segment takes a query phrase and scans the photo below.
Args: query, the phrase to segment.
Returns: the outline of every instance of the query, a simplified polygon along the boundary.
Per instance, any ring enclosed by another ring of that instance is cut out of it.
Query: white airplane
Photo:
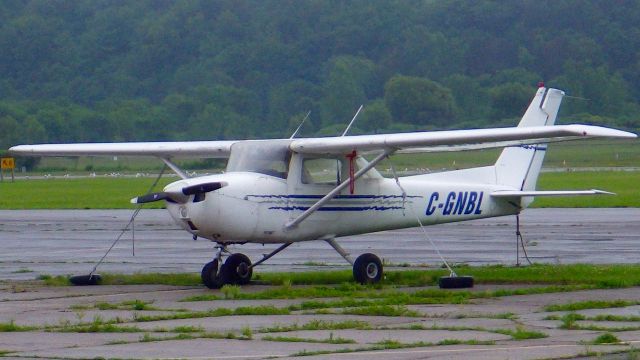
[[[536,191],[535,186],[549,142],[599,137],[618,138],[636,138],[636,134],[603,127],[584,125],[554,125],[563,95],[563,91],[540,87],[517,127],[334,137],[319,138],[227,141],[106,143],[22,145],[9,149],[14,154],[38,156],[90,156],[109,155],[158,157],[182,178],[166,186],[163,191],[134,198],[131,202],[137,204],[163,200],[173,219],[195,237],[205,238],[217,243],[214,258],[202,268],[203,283],[210,288],[218,288],[225,284],[248,284],[253,268],[295,242],[315,240],[324,240],[352,265],[355,280],[361,283],[376,283],[383,275],[383,265],[377,255],[366,253],[353,260],[335,240],[339,237],[378,231],[517,214],[529,205],[535,196],[557,196],[603,194],[600,190],[570,191]],[[494,165],[467,169],[403,177],[384,178],[373,166],[392,155],[400,153],[456,151],[505,147]],[[175,157],[229,158],[226,171],[222,174],[190,178],[170,160]],[[243,243],[283,244],[254,264],[242,253],[229,254],[226,245]],[[362,155],[371,155],[368,162]]]

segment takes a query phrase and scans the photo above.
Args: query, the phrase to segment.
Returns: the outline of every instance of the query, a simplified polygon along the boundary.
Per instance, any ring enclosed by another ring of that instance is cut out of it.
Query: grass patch
[[[560,319],[562,323],[561,322],[560,328],[562,329],[573,330],[578,328],[579,327],[576,321],[580,321],[586,319],[583,315],[575,313],[570,313],[563,315]]]
[[[275,273],[261,273],[253,275],[255,280],[272,285],[311,285],[334,284],[348,283],[353,281],[352,277],[353,277],[351,270],[340,270],[336,271],[315,271],[297,272]],[[287,286],[282,287],[287,289]]]
[[[0,209],[128,209],[133,207],[128,201],[137,195],[144,194],[153,182],[153,178],[113,178],[96,177],[75,179],[64,178],[32,179],[27,180],[19,178],[13,183],[3,183],[2,185],[6,190],[0,198]],[[163,178],[157,187],[160,188],[172,181],[176,181],[176,178]],[[162,203],[147,204],[147,208],[162,208]],[[104,194],[110,194],[105,198]]]
[[[626,307],[640,304],[640,301],[615,300],[611,301],[603,300],[589,300],[587,301],[575,302],[564,304],[559,304],[546,306],[544,310],[549,312],[562,311],[575,311],[587,309],[596,309],[615,308]]]
[[[259,332],[264,333],[283,332],[287,332],[305,330],[333,330],[354,329],[365,330],[372,329],[371,325],[367,322],[354,320],[348,320],[336,322],[335,321],[313,320],[301,325],[297,324],[277,325],[260,329]]]
[[[31,331],[37,329],[36,327],[28,326],[23,326],[15,324],[15,320],[12,320],[6,323],[0,323],[0,332],[22,332]]]
[[[245,294],[240,287],[230,286],[222,288],[222,296],[218,293],[209,293],[185,298],[180,301],[211,301],[223,298],[244,300],[314,298],[341,297],[358,292],[374,294],[386,289],[402,286],[414,287],[423,286],[435,286],[440,276],[447,275],[446,269],[427,269],[388,271],[383,281],[377,285],[363,286],[354,282],[351,270],[268,273],[256,274],[254,279],[262,283],[279,287]],[[620,288],[640,285],[640,264],[613,264],[609,265],[577,264],[560,265],[536,264],[525,267],[516,267],[497,265],[472,267],[468,266],[457,266],[457,271],[474,277],[476,284],[493,284],[546,285],[547,288],[502,289],[495,290],[491,296],[503,296],[561,291],[569,291],[592,288]],[[202,286],[199,274],[186,273],[112,274],[102,274],[102,285],[133,285],[154,284],[180,286]],[[67,276],[58,276],[42,275],[38,278],[47,285],[54,286],[70,285]],[[443,291],[443,293],[461,294],[462,299],[466,296],[464,292]],[[312,287],[296,287],[296,285],[316,285]],[[441,298],[454,295],[436,295]],[[548,287],[559,286],[555,291]]]
[[[201,326],[178,326],[171,329],[171,332],[180,333],[194,333],[203,332],[206,330]]]
[[[573,330],[581,330],[604,331],[610,332],[631,331],[640,330],[640,326],[610,327],[606,327],[595,325],[581,325],[576,322],[580,321],[589,320],[593,320],[593,318],[588,318],[582,314],[572,313],[568,313],[559,318],[561,321],[561,325],[558,327],[562,329]],[[554,320],[558,320],[558,316],[549,316],[545,319]]]
[[[161,337],[154,336],[149,333],[145,333],[140,337],[139,342],[155,342],[159,341],[180,340],[189,340],[194,339],[194,337],[188,334],[184,333],[179,334],[175,336]]]
[[[188,319],[214,317],[245,315],[286,315],[290,314],[290,310],[286,308],[280,308],[272,306],[259,306],[255,307],[239,307],[235,309],[222,308],[218,308],[206,311],[196,311],[192,312],[186,311],[169,314],[147,315],[134,314],[134,321],[139,322],[148,322],[166,320],[171,320]]]
[[[335,350],[323,350],[310,352],[305,350],[294,354],[291,356],[308,356],[330,354],[360,352],[386,350],[424,347],[465,344],[468,345],[495,345],[494,341],[463,340],[447,339],[441,341],[437,343],[423,342],[403,343],[397,340],[387,339],[389,340],[384,340],[367,347],[362,347],[353,349],[347,348]]]
[[[360,315],[369,316],[396,316],[415,317],[419,317],[423,315],[416,311],[408,309],[406,306],[400,305],[393,306],[391,305],[372,305],[374,306],[369,306],[350,308],[346,308],[341,311],[342,314]]]
[[[240,286],[236,285],[231,285],[227,284],[227,285],[222,286],[221,291],[223,294],[224,299],[236,299],[240,296],[241,290]]]
[[[26,268],[22,268],[15,271],[12,271],[13,274],[30,273],[34,272],[33,270]]]
[[[265,336],[261,339],[265,341],[286,342],[295,342],[316,343],[339,344],[355,344],[356,342],[355,340],[342,338],[340,337],[335,337],[331,334],[329,338],[323,339],[300,338],[298,337],[274,336]]]
[[[147,273],[125,274],[103,273],[101,275],[102,278],[101,285],[150,285],[191,286],[202,286],[202,282],[199,274],[185,273]],[[37,279],[43,281],[46,286],[72,286],[68,276],[53,276],[46,274],[42,274]]]
[[[569,172],[541,173],[537,189],[544,190],[571,189],[579,190],[584,189],[600,189],[616,193],[616,196],[606,196],[560,197],[537,197],[531,206],[543,208],[551,207],[558,208],[602,208],[625,207],[640,207],[640,193],[629,184],[640,184],[640,172],[614,171],[577,171]]]
[[[458,319],[469,318],[478,318],[497,319],[515,320],[519,317],[515,314],[510,312],[506,312],[504,313],[498,313],[476,314],[471,314],[473,315],[465,314],[459,314],[454,316],[454,318]]]
[[[498,333],[506,335],[511,336],[513,340],[519,340],[536,339],[545,338],[549,336],[544,333],[537,331],[527,330],[521,327],[517,327],[516,330],[506,329],[502,329],[492,330],[492,332]]]
[[[242,328],[241,333],[244,338],[248,339],[252,339],[253,337],[253,332],[251,328],[247,326],[246,326]]]
[[[436,289],[431,289],[412,291],[400,291],[389,287],[378,290],[370,288],[363,288],[359,290],[341,290],[337,287],[328,289],[323,286],[319,289],[318,287],[309,287],[295,288],[286,294],[286,298],[296,299],[310,297],[315,298],[287,307],[290,311],[327,309],[334,308],[359,308],[366,307],[370,309],[358,310],[349,310],[350,312],[364,315],[377,313],[381,316],[394,314],[399,315],[401,311],[407,316],[414,316],[419,315],[396,307],[405,305],[420,304],[462,304],[467,303],[472,299],[517,295],[571,291],[588,287],[572,285],[570,286],[555,286],[489,291],[451,291]],[[277,290],[265,290],[267,291],[238,296],[242,299],[249,298],[267,299],[280,298]],[[181,301],[192,301],[201,299],[201,296],[185,298]],[[337,298],[337,300],[320,300],[324,297]],[[395,309],[388,306],[396,306]]]
[[[477,331],[490,332],[492,331],[483,327],[475,326],[443,326],[435,324],[428,326],[421,324],[413,324],[406,326],[397,326],[385,327],[387,326],[378,327],[379,330],[385,330],[389,329],[396,330],[435,330],[458,331]]]
[[[115,324],[119,321],[106,321],[99,315],[94,317],[93,321],[89,323],[80,323],[78,324],[64,323],[59,326],[51,326],[46,328],[47,331],[52,332],[66,332],[89,333],[128,333],[143,332],[143,330],[137,327],[131,326],[122,326]]]
[[[559,265],[539,264],[523,267],[515,267],[499,265],[473,267],[467,266],[460,266],[456,267],[457,272],[473,276],[476,284],[536,284],[559,285],[591,285],[601,288],[616,288],[640,285],[640,265],[634,264],[613,264],[609,265],[577,264]],[[334,271],[283,273],[273,273],[257,274],[256,279],[271,285],[280,285],[287,282],[293,285],[309,285],[346,284],[355,290],[351,270]],[[436,285],[440,276],[447,275],[447,271],[442,269],[422,269],[418,270],[385,271],[386,278],[376,286],[368,286],[369,290],[387,285],[398,286],[415,286]],[[288,287],[275,291],[269,297],[287,297]],[[313,293],[307,297],[318,297],[323,295]],[[332,293],[325,297],[334,297]],[[299,293],[294,296],[299,298]]]
[[[183,273],[147,273],[125,274],[108,274],[102,274],[102,285],[134,285],[153,284],[179,286],[200,286],[203,284],[199,274]]]
[[[136,300],[125,301],[117,304],[113,304],[104,302],[96,303],[95,308],[102,310],[124,310],[147,311],[156,311],[161,309],[156,308],[150,305],[154,302],[146,302],[141,300],[135,299]]]
[[[46,274],[42,274],[37,277],[37,281],[38,280],[42,281],[45,285],[50,286],[70,286],[72,285],[67,276],[53,276]]]
[[[591,343],[594,344],[609,344],[620,343],[621,341],[614,335],[608,332],[607,332],[600,335],[594,339]]]
[[[595,321],[599,321],[620,322],[640,322],[640,316],[630,316],[616,315],[612,315],[600,314],[602,315],[597,315],[592,317],[588,317],[584,320]]]

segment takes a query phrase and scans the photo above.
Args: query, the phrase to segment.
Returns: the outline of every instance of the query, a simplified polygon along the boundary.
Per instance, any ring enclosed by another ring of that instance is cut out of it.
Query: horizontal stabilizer
[[[536,190],[528,191],[506,190],[501,190],[492,192],[491,195],[493,197],[514,197],[537,196],[566,196],[589,195],[615,195],[615,193],[594,189],[589,190],[583,190],[573,191],[569,190],[551,191],[534,191]]]

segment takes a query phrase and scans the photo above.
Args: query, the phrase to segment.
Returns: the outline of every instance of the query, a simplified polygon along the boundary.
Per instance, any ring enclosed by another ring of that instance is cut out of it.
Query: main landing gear
[[[371,253],[365,253],[358,257],[353,264],[353,276],[357,283],[364,284],[373,284],[378,282],[382,279],[383,271],[383,267],[382,263],[378,257]]]
[[[246,285],[251,281],[253,267],[257,266],[292,244],[293,243],[285,243],[269,254],[265,255],[262,259],[253,264],[246,255],[239,253],[232,254],[226,249],[226,245],[220,243],[216,247],[216,253],[212,261],[204,265],[201,272],[201,277],[204,284],[211,289],[218,289],[227,284],[238,285]],[[363,284],[373,284],[379,282],[383,276],[383,266],[381,260],[375,255],[371,253],[362,254],[353,261],[347,252],[341,247],[337,243],[333,238],[325,240],[346,260],[353,266],[353,275],[356,282]],[[229,254],[223,264],[222,258],[223,254]]]
[[[357,283],[364,284],[373,284],[379,282],[383,276],[383,266],[381,260],[376,255],[369,253],[362,254],[353,261],[348,253],[332,238],[324,240],[331,246],[348,262],[353,266],[353,276]]]

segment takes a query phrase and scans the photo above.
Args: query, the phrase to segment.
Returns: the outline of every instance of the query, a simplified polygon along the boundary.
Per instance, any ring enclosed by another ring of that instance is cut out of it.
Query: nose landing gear
[[[201,272],[201,277],[204,284],[211,289],[218,289],[227,284],[240,285],[244,285],[250,282],[252,275],[252,265],[250,259],[245,255],[240,253],[230,254],[224,263],[222,263],[222,253],[229,253],[225,245],[216,245],[216,254],[211,262],[205,264]]]

